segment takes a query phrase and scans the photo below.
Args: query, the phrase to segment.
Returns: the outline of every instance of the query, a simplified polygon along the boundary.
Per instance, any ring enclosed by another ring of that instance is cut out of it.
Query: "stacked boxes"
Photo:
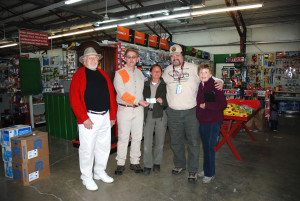
[[[15,137],[11,139],[12,151],[12,162],[13,180],[18,183],[24,185],[29,185],[40,180],[41,179],[46,177],[50,175],[49,160],[48,135],[49,134],[45,132],[36,131],[20,136]]]
[[[0,129],[0,139],[2,147],[2,158],[4,162],[4,164],[5,176],[8,177],[13,178],[12,167],[12,162],[11,143],[11,138],[17,136],[32,132],[31,131],[31,126],[23,125],[16,125],[9,127]]]

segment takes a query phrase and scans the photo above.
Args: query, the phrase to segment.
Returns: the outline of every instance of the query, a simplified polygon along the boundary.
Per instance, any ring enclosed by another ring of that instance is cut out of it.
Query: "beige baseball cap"
[[[176,44],[170,47],[170,55],[177,55],[182,54],[182,47],[180,45]]]
[[[84,50],[84,54],[79,58],[79,60],[83,65],[84,63],[84,57],[87,56],[93,56],[91,55],[97,56],[100,61],[102,59],[102,55],[97,53],[93,47],[89,47]]]

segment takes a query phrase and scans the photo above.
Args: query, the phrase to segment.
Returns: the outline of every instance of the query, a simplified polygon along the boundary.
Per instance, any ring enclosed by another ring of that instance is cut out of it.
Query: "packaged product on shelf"
[[[11,178],[13,178],[12,163],[13,162],[5,161],[4,162],[4,168],[5,176]]]

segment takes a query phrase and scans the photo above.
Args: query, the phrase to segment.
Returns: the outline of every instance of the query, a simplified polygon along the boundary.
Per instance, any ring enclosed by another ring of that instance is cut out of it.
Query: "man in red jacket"
[[[81,175],[81,179],[88,190],[94,191],[99,188],[93,179],[100,180],[106,183],[112,183],[114,180],[106,174],[105,170],[110,152],[111,140],[111,128],[115,123],[117,109],[117,105],[113,86],[110,79],[105,71],[98,69],[98,64],[102,56],[96,52],[94,48],[90,47],[84,50],[84,55],[78,60],[85,65],[78,70],[73,76],[70,88],[69,95],[72,108],[77,119],[79,130],[80,147],[79,148],[79,159]],[[93,173],[93,166],[94,168],[94,176]]]

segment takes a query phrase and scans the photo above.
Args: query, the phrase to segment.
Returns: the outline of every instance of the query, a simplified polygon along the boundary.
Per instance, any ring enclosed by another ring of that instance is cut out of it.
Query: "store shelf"
[[[42,102],[40,103],[36,103],[32,104],[35,106],[36,105],[44,105],[46,103]]]
[[[42,124],[47,122],[45,121],[41,121],[39,122],[35,122],[35,124]]]
[[[275,97],[274,99],[277,101],[300,101],[300,97]]]

